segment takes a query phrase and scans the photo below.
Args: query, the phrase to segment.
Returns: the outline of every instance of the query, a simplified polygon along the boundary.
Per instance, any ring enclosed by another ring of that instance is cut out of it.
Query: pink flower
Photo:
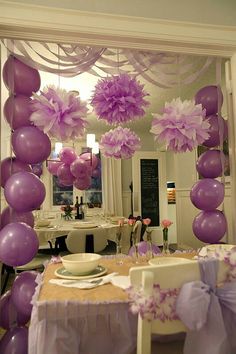
[[[134,225],[136,220],[134,219],[128,219],[128,224],[129,226],[133,226]]]
[[[147,219],[143,219],[143,224],[147,226],[151,223],[151,219],[149,218],[145,218]]]
[[[165,219],[161,221],[161,225],[163,228],[167,228],[173,224],[173,222],[169,221],[171,220]]]
[[[118,219],[118,225],[120,226],[124,226],[124,219],[120,219],[119,221]]]

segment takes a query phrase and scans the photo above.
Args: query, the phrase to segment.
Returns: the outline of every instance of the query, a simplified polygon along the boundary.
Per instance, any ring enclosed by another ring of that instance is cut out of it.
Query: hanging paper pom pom
[[[30,117],[30,119],[38,128],[42,130],[50,136],[55,138],[60,141],[65,141],[79,137],[84,134],[85,128],[88,123],[85,119],[86,118],[88,109],[85,102],[81,101],[76,92],[67,92],[66,90],[58,88],[57,89],[53,86],[49,86],[41,92],[41,95],[33,94],[32,106],[33,112]]]
[[[155,139],[160,143],[164,143],[167,145],[167,149],[176,152],[182,152],[191,151],[197,146],[202,144],[205,140],[209,138],[208,130],[210,126],[207,119],[205,119],[206,113],[201,104],[195,105],[194,101],[185,100],[183,102],[178,98],[166,103],[165,104],[163,115],[153,114],[154,118],[150,132],[155,135]]]
[[[117,159],[124,158],[122,159],[127,159],[131,158],[135,151],[141,148],[140,138],[133,132],[127,128],[123,128],[119,126],[119,127],[104,134],[101,139],[99,146],[101,151],[104,156],[109,157],[113,157]]]
[[[91,103],[99,119],[103,119],[107,121],[107,124],[116,125],[132,121],[141,117],[144,116],[145,112],[144,107],[148,106],[150,103],[143,98],[148,95],[143,89],[144,85],[142,85],[135,79],[126,74],[121,74],[118,76],[114,76],[100,80],[95,87],[95,91],[91,101]]]

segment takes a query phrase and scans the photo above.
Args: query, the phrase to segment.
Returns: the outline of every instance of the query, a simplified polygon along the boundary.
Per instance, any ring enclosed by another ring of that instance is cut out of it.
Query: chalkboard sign
[[[141,210],[142,218],[150,218],[152,222],[151,221],[151,226],[160,226],[159,199],[159,182],[158,159],[140,159],[140,167],[141,179],[140,177],[141,185]]]

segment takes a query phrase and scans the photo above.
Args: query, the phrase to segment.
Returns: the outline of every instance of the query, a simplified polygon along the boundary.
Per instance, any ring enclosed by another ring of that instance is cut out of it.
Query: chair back
[[[161,289],[171,289],[175,288],[180,289],[182,285],[191,281],[196,281],[201,279],[198,261],[186,259],[186,263],[167,264],[163,264],[152,266],[143,266],[131,268],[129,274],[130,274],[131,284],[134,287],[138,287],[142,286],[144,296],[149,296],[153,294],[153,284],[159,284]],[[139,315],[138,320],[137,347],[137,354],[151,354],[151,334],[154,333],[163,335],[185,332],[188,330],[180,320],[168,320],[162,321],[158,319],[148,321]],[[227,271],[226,265],[221,260],[217,278],[217,282],[225,279]]]
[[[106,248],[107,244],[107,236],[106,232],[107,231],[102,228],[95,228],[91,229],[80,229],[74,230],[69,232],[67,237],[66,240],[66,245],[68,250],[72,253],[82,253],[86,252],[86,241],[91,241],[92,236],[93,250],[89,249],[91,250],[88,251],[97,253],[100,252]]]

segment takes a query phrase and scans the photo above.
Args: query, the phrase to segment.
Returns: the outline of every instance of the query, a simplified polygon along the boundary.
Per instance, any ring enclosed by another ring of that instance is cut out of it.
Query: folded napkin
[[[119,287],[123,289],[126,289],[130,287],[131,285],[130,280],[130,276],[121,276],[117,275],[119,276],[115,276],[110,280],[112,284],[113,285]]]
[[[117,273],[114,272],[102,277],[93,278],[89,279],[78,280],[60,279],[52,279],[49,281],[52,285],[53,284],[66,287],[73,287],[81,289],[88,289],[95,288],[95,287],[109,283],[113,278],[113,277],[119,273]]]

